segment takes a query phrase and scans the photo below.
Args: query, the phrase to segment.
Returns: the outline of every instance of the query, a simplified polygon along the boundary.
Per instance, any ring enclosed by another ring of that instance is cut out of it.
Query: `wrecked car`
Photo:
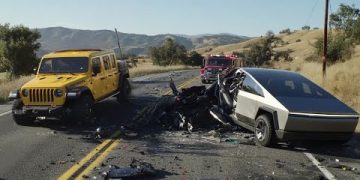
[[[241,68],[232,70],[225,75],[218,75],[217,81],[207,88],[204,86],[195,86],[178,91],[172,80],[170,82],[170,86],[173,91],[173,95],[167,103],[162,103],[165,107],[163,113],[157,111],[155,114],[161,114],[159,119],[164,119],[179,128],[191,131],[198,125],[203,125],[207,123],[212,123],[211,119],[215,119],[219,124],[227,126],[231,123],[236,124],[255,133],[255,140],[257,144],[264,146],[269,146],[273,145],[278,141],[311,140],[329,140],[344,143],[351,138],[357,125],[359,116],[355,111],[326,91],[298,73],[282,70],[255,68]]]
[[[341,142],[345,142],[351,138],[358,122],[359,115],[352,109],[326,91],[298,73],[282,70],[255,68],[241,68],[232,71],[223,78],[219,77],[217,82],[207,89],[208,94],[213,94],[212,98],[217,98],[219,102],[209,109],[214,118],[221,119],[230,119],[235,123],[255,133],[255,139],[257,143],[263,146],[271,146],[278,140],[288,141],[293,140],[333,140]]]

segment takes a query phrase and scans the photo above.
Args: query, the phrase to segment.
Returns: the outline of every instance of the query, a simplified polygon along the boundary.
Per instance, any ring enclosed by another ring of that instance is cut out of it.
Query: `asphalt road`
[[[32,126],[18,126],[12,121],[11,114],[6,113],[10,108],[10,104],[0,105],[0,179],[55,179],[69,174],[73,168],[77,171],[73,175],[83,178],[103,178],[102,174],[115,166],[127,168],[133,159],[150,163],[157,170],[154,177],[145,177],[145,179],[241,179],[322,179],[331,175],[338,179],[360,179],[360,136],[355,136],[347,145],[324,144],[299,142],[291,144],[280,144],[273,148],[265,148],[254,145],[251,141],[253,134],[240,128],[223,131],[206,128],[190,133],[179,131],[168,130],[155,123],[149,122],[150,112],[146,112],[146,108],[151,106],[164,94],[168,92],[168,73],[131,79],[133,90],[129,102],[117,103],[115,99],[106,100],[96,105],[96,116],[97,124],[93,125],[66,124],[56,120],[44,120],[37,122]],[[175,72],[173,77],[176,84],[185,86],[200,85],[197,69],[192,71]],[[325,174],[312,162],[309,156],[314,157],[325,170]],[[102,128],[102,137],[96,139],[95,132],[98,127]],[[109,138],[115,132],[120,132],[118,137]],[[129,124],[138,125],[134,128],[130,128]],[[97,155],[90,156],[95,150]]]

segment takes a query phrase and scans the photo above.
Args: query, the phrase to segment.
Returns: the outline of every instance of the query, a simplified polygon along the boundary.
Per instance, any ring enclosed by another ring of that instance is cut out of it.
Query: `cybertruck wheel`
[[[89,95],[83,95],[77,101],[76,100],[72,106],[72,119],[75,121],[79,122],[92,123],[94,112],[94,102],[93,98]]]
[[[126,101],[131,92],[131,88],[129,80],[126,78],[125,77],[122,81],[122,83],[120,88],[120,92],[117,96],[117,98],[116,96],[118,102]]]
[[[13,101],[12,111],[13,119],[16,124],[25,126],[33,124],[33,123],[35,120],[35,118],[25,114],[23,114],[22,109],[24,105],[21,99],[17,99]]]
[[[273,126],[271,122],[271,118],[270,116],[266,114],[262,114],[256,118],[255,125],[255,136],[256,144],[267,147],[271,146],[275,144],[275,136]]]

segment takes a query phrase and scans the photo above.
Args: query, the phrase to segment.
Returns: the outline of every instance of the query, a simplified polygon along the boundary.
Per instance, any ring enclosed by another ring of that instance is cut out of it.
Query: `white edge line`
[[[7,111],[7,112],[2,113],[1,112],[0,117],[3,116],[4,116],[11,113],[11,111]]]
[[[304,152],[304,153],[309,160],[310,158],[310,160],[324,175],[327,179],[332,180],[336,180],[336,177],[329,171],[323,166],[321,164],[311,153]]]

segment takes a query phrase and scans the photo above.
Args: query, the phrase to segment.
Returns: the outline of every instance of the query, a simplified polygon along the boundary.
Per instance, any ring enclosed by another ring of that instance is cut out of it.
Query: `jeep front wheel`
[[[262,146],[267,146],[265,147],[271,146],[275,143],[275,139],[274,130],[271,122],[271,118],[266,114],[262,114],[256,118],[255,125],[255,136],[256,144],[258,144]]]
[[[21,125],[25,125],[23,126],[30,125],[34,122],[35,118],[23,113],[22,109],[24,105],[21,99],[15,99],[13,103],[12,110],[13,120],[14,120],[16,124]]]
[[[83,95],[76,101],[74,103],[72,107],[72,119],[76,121],[88,122],[92,122],[91,121],[93,117],[94,107],[94,101],[92,97],[88,95]]]

